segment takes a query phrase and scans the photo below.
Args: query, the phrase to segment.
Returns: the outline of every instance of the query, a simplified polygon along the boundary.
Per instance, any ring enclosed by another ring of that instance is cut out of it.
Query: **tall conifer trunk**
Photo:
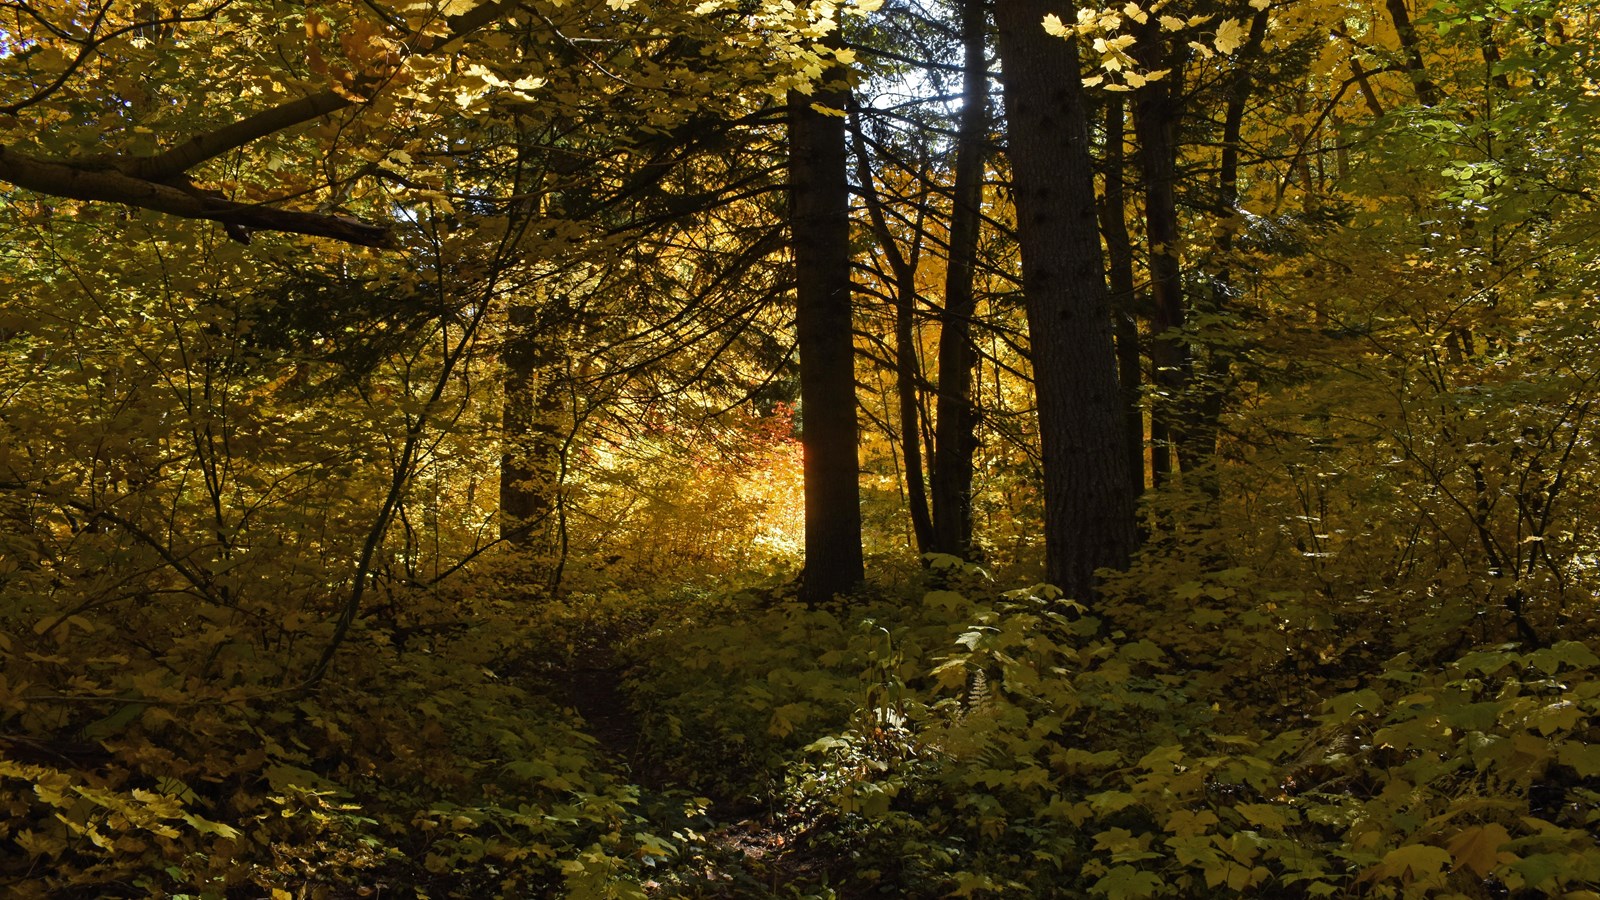
[[[958,129],[949,252],[938,354],[939,361],[934,453],[931,468],[933,550],[966,558],[972,555],[972,489],[978,415],[972,394],[973,372],[978,356],[971,335],[971,323],[976,311],[975,270],[980,225],[985,152],[988,127],[988,72],[985,48],[985,0],[964,0],[961,10],[961,34],[964,45],[963,103]]]
[[[805,509],[805,569],[801,587],[803,600],[815,604],[856,587],[864,578],[859,500],[858,425],[856,411],[849,238],[849,198],[845,118],[817,111],[812,104],[843,111],[846,92],[833,81],[811,96],[791,92],[789,100],[791,227],[796,276],[796,322],[800,367]]]
[[[923,240],[928,206],[920,203],[913,226],[910,245],[903,253],[892,231],[872,174],[868,146],[861,127],[859,105],[852,100],[849,125],[856,149],[855,161],[859,194],[864,201],[872,228],[892,275],[895,319],[895,385],[899,416],[899,443],[905,468],[904,483],[909,516],[918,554],[932,551],[933,527],[924,475],[923,439],[925,434],[921,402],[921,387],[924,377],[916,339],[916,307],[918,299],[916,272]]]
[[[1155,69],[1158,62],[1173,70],[1166,78],[1145,86],[1135,94],[1134,123],[1139,145],[1138,162],[1145,195],[1145,222],[1152,301],[1152,381],[1157,390],[1152,409],[1153,469],[1155,486],[1162,487],[1172,473],[1175,455],[1181,468],[1194,462],[1184,458],[1185,443],[1184,414],[1192,365],[1188,339],[1184,332],[1187,317],[1179,249],[1182,239],[1176,204],[1179,104],[1177,87],[1179,67],[1166,57],[1158,29],[1152,26],[1141,38],[1149,48],[1146,68]]]
[[[1126,220],[1126,197],[1124,185],[1125,108],[1120,95],[1112,95],[1105,100],[1105,184],[1100,211],[1101,226],[1106,243],[1114,325],[1115,348],[1124,413],[1130,488],[1136,497],[1144,492],[1146,467],[1145,436],[1142,385],[1142,354],[1139,334],[1133,247]]]
[[[1047,13],[1074,21],[1073,7],[1049,0],[1001,0],[995,9],[1007,112],[1007,146],[1011,162],[1043,461],[1047,579],[1081,601],[1095,597],[1095,568],[1125,566],[1136,542],[1134,507],[1112,337],[1111,313],[1098,228],[1086,106],[1076,44],[1046,34],[1041,23]]]
[[[526,306],[514,306],[509,312],[502,359],[505,398],[502,413],[502,451],[500,490],[500,531],[502,538],[521,549],[538,554],[552,550],[553,518],[560,487],[560,454],[567,435],[563,384],[564,362],[560,348],[547,330],[536,327],[534,310]]]

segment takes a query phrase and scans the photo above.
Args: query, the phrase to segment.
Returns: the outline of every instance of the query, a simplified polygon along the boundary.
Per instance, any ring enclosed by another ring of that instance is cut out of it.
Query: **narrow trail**
[[[756,809],[747,801],[714,797],[707,813],[712,822],[705,835],[722,870],[709,869],[703,873],[709,882],[724,886],[726,893],[694,893],[701,897],[760,898],[778,896],[786,885],[815,879],[820,867],[795,852],[788,837],[769,815]],[[645,791],[657,794],[685,789],[659,760],[652,759],[638,718],[630,705],[625,686],[629,667],[608,650],[590,654],[583,664],[565,672],[566,699],[617,772]]]
[[[616,660],[611,651],[592,653],[584,664],[565,673],[564,684],[569,704],[583,720],[586,732],[596,740],[600,748],[623,774],[645,787],[660,789],[663,785],[651,777],[650,767],[645,765],[640,724],[629,703],[623,687],[627,667]]]

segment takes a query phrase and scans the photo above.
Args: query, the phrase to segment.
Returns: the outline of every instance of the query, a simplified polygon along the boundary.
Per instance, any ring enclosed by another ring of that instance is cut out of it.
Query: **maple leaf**
[[[1246,36],[1246,30],[1242,22],[1236,19],[1227,19],[1220,23],[1213,43],[1217,51],[1224,54],[1231,54],[1242,44]]]
[[[1511,841],[1511,836],[1502,825],[1490,823],[1463,830],[1450,840],[1447,849],[1454,861],[1453,870],[1467,868],[1480,878],[1486,877],[1502,862],[1512,862],[1517,858],[1513,853],[1500,853],[1500,848]]]

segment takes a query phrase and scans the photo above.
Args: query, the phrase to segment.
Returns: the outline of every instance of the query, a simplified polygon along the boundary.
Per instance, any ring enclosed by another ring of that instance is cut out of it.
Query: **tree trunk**
[[[1400,44],[1406,71],[1412,82],[1419,103],[1425,107],[1436,107],[1440,100],[1440,91],[1429,75],[1421,51],[1418,35],[1409,15],[1405,0],[1384,0]]]
[[[554,523],[561,478],[561,452],[567,440],[565,366],[560,337],[536,326],[534,309],[519,305],[508,310],[508,326],[502,349],[504,400],[502,411],[502,451],[500,491],[500,537],[519,549],[535,554],[548,553],[554,550]]]
[[[903,252],[892,231],[873,177],[868,146],[861,129],[859,107],[852,101],[849,123],[855,145],[858,188],[867,208],[872,229],[889,267],[893,285],[895,317],[895,378],[900,431],[898,437],[904,465],[904,481],[909,515],[917,551],[921,555],[930,551],[933,538],[933,527],[924,473],[923,438],[925,433],[920,391],[924,376],[916,339],[917,268],[920,258],[928,205],[925,201],[919,205],[908,252]]]
[[[1254,16],[1244,49],[1227,89],[1217,186],[1219,207],[1229,217],[1217,231],[1216,251],[1223,264],[1212,276],[1209,297],[1203,292],[1196,297],[1196,309],[1200,315],[1215,318],[1227,313],[1235,289],[1228,264],[1233,251],[1233,238],[1242,217],[1237,208],[1243,115],[1253,82],[1252,68],[1265,35],[1269,17],[1265,9]],[[1196,411],[1189,431],[1192,444],[1214,453],[1222,414],[1229,389],[1229,375],[1234,355],[1214,342],[1207,350],[1206,361],[1196,386]],[[1206,469],[1200,477],[1200,487],[1211,499],[1220,496],[1220,486],[1213,466]]]
[[[972,554],[972,486],[978,415],[972,389],[977,353],[971,337],[971,323],[976,312],[975,269],[980,225],[986,140],[989,124],[984,0],[964,0],[961,9],[961,33],[965,48],[962,105],[958,128],[950,239],[938,356],[938,392],[936,400],[934,456],[931,469],[933,551],[969,558]]]
[[[1146,68],[1171,68],[1167,77],[1144,87],[1135,94],[1134,123],[1139,145],[1138,159],[1145,196],[1145,219],[1152,301],[1151,378],[1156,389],[1152,404],[1153,480],[1158,489],[1171,478],[1175,456],[1181,469],[1196,461],[1182,459],[1186,448],[1184,423],[1191,369],[1189,342],[1185,334],[1186,310],[1179,250],[1182,239],[1176,201],[1178,126],[1181,111],[1177,87],[1179,76],[1175,62],[1167,58],[1158,28],[1147,28],[1141,38]]]
[[[1107,249],[1116,354],[1124,414],[1125,439],[1127,446],[1130,487],[1136,497],[1144,492],[1146,463],[1142,382],[1142,354],[1139,333],[1132,243],[1127,226],[1124,175],[1125,110],[1121,96],[1107,97],[1105,116],[1106,151],[1105,168],[1105,188],[1100,209],[1100,222]]]
[[[850,264],[848,168],[844,117],[817,112],[812,103],[843,111],[845,91],[830,85],[810,97],[794,92],[789,97],[791,228],[796,275],[796,323],[800,366],[805,515],[805,570],[801,585],[802,598],[813,605],[855,588],[864,578],[859,497],[858,427],[856,410]]]
[[[1073,8],[1050,0],[1005,0],[996,6],[1019,242],[1037,402],[1043,466],[1047,579],[1083,602],[1095,598],[1095,569],[1125,567],[1135,543],[1135,520],[1111,327],[1111,314],[1096,214],[1088,121],[1076,44],[1048,35],[1040,24],[1048,12],[1072,22]]]

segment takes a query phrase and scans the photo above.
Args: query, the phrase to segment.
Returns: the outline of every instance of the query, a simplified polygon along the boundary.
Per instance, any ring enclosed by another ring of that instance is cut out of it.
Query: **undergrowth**
[[[1600,656],[1574,639],[1537,647],[1485,643],[1438,661],[1402,651],[1366,671],[1355,665],[1262,685],[1272,670],[1250,652],[1195,659],[1196,634],[1231,616],[1229,642],[1257,648],[1272,639],[1270,617],[1254,632],[1245,614],[1258,606],[1250,573],[1234,569],[1153,597],[1114,596],[1104,612],[1084,608],[1043,585],[1005,591],[976,568],[940,558],[920,586],[808,608],[780,589],[642,597],[628,592],[577,594],[533,610],[524,600],[458,596],[407,599],[427,622],[457,607],[451,628],[362,626],[318,692],[273,690],[269,673],[237,665],[231,681],[97,667],[77,676],[34,658],[34,682],[6,681],[0,764],[0,878],[8,897],[1040,897],[1044,898],[1267,897],[1595,898],[1600,878]],[[603,651],[623,678],[646,757],[662,771],[648,790],[560,701],[564,674]],[[1150,623],[1187,608],[1180,628]]]
[[[1428,666],[1403,652],[1366,671],[1276,685],[1269,710],[1250,704],[1259,691],[1236,694],[1260,662],[1248,658],[1195,671],[1175,661],[1193,635],[1187,627],[1128,634],[1046,586],[1004,592],[969,575],[963,584],[926,591],[918,603],[858,601],[842,609],[809,609],[789,602],[755,609],[743,620],[664,637],[639,649],[649,668],[637,693],[654,745],[704,790],[763,799],[798,853],[822,861],[824,880],[843,896],[1188,897],[1595,897],[1600,878],[1600,718],[1600,659],[1585,644],[1567,639],[1539,649],[1495,644]],[[1209,605],[1214,609],[1249,602],[1241,589]],[[1236,571],[1222,577],[1242,585],[1249,575]]]

